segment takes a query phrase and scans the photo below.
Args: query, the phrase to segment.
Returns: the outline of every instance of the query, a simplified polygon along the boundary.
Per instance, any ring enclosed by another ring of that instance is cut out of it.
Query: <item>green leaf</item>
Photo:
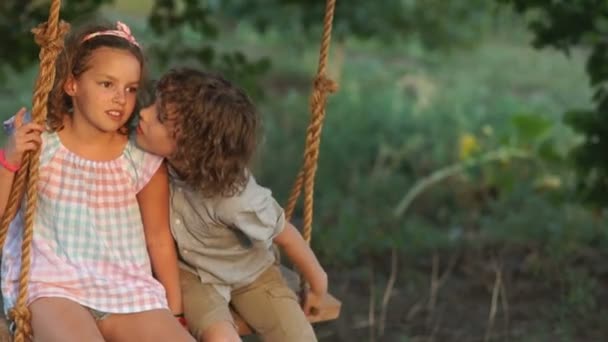
[[[564,159],[557,150],[554,141],[551,139],[547,139],[549,140],[544,141],[538,146],[538,150],[537,152],[539,157],[544,160],[550,162],[560,162]]]
[[[551,129],[552,125],[551,121],[541,116],[533,114],[518,114],[511,117],[511,122],[515,128],[519,137],[521,142],[528,143],[532,143],[540,138],[547,132]]]

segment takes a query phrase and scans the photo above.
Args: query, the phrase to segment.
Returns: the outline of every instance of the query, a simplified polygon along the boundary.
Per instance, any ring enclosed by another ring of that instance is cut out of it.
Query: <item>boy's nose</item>
[[[149,107],[145,107],[140,110],[140,119],[144,121],[147,121],[152,112],[152,106],[147,106]]]

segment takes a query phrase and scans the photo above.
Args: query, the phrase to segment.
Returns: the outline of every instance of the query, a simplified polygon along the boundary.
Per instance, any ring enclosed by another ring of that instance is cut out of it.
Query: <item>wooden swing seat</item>
[[[319,309],[319,314],[314,317],[309,317],[309,322],[316,323],[333,320],[339,318],[341,307],[341,302],[329,293],[327,293],[323,300],[320,308]],[[291,289],[297,294],[300,287],[300,282],[299,275],[292,270],[284,266],[281,266],[281,272]],[[231,309],[232,314],[240,335],[244,336],[256,333],[236,311]]]

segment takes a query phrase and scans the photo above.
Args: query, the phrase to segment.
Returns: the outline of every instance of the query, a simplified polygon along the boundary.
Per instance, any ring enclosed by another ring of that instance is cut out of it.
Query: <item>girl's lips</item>
[[[114,110],[108,110],[110,111],[106,111],[106,114],[112,118],[114,120],[118,121],[122,120],[123,115],[124,115],[122,111]]]

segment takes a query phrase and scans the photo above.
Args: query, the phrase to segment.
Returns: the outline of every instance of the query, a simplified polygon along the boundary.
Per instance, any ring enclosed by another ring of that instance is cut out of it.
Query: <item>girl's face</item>
[[[128,51],[114,48],[102,47],[94,50],[89,57],[88,68],[76,78],[71,75],[64,86],[65,92],[72,97],[74,112],[72,117],[75,125],[87,129],[92,133],[113,133],[125,125],[132,114],[136,103],[136,94],[142,72],[140,63],[136,57]]]
[[[160,109],[159,100],[140,111],[140,116],[138,125],[136,131],[136,142],[139,147],[151,153],[167,158],[171,156],[176,151],[176,141],[173,133],[175,130],[175,121]]]

